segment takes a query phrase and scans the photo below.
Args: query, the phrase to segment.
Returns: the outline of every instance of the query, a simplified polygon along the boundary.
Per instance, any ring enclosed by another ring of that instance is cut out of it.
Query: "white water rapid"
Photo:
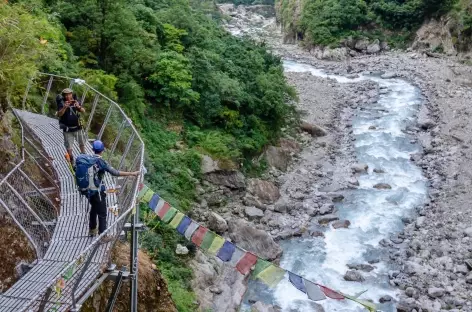
[[[369,173],[360,176],[358,189],[344,191],[345,200],[337,205],[339,219],[350,220],[351,226],[347,229],[334,229],[330,227],[325,231],[325,238],[298,238],[280,242],[284,251],[280,266],[311,280],[351,295],[367,290],[360,298],[373,300],[377,304],[380,297],[387,295],[396,298],[397,291],[389,285],[388,272],[391,268],[382,261],[371,264],[376,268],[369,273],[361,272],[366,280],[362,282],[349,282],[342,279],[348,269],[347,264],[367,264],[369,260],[380,259],[383,253],[378,243],[383,239],[388,239],[390,235],[401,230],[403,226],[401,218],[412,213],[415,207],[423,204],[426,199],[427,189],[427,181],[418,167],[410,161],[410,155],[419,151],[420,147],[403,130],[409,125],[415,122],[417,113],[422,100],[418,89],[406,81],[399,79],[383,79],[379,77],[362,75],[356,79],[327,74],[309,65],[288,61],[284,61],[285,71],[296,72],[309,72],[316,76],[334,79],[341,83],[346,83],[369,79],[376,82],[389,92],[381,94],[378,103],[367,105],[358,109],[352,122],[356,158],[358,162],[369,164]],[[267,289],[258,282],[251,282],[245,299],[258,300],[277,305],[284,311],[297,312],[319,311],[304,293],[300,292],[285,279],[273,290]],[[359,304],[346,300],[340,301],[328,299],[319,302],[327,312],[336,311],[366,311]],[[378,309],[382,311],[395,311],[394,303],[378,304]],[[372,187],[378,183],[388,183],[393,189],[379,190]],[[381,168],[385,173],[373,173],[373,168]],[[377,130],[369,130],[370,126],[375,126]]]

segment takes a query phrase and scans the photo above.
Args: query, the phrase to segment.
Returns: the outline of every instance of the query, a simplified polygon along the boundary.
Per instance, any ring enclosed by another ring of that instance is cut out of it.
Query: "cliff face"
[[[151,258],[144,252],[139,250],[138,254],[139,268],[138,303],[138,311],[147,312],[147,311],[160,312],[178,312],[168,290],[167,285],[161,274],[156,268]],[[81,311],[88,312],[100,312],[105,310],[113,286],[113,282],[106,282],[94,293],[92,297],[88,299]],[[117,242],[113,252],[113,261],[119,268],[123,266],[129,266],[130,248],[129,244],[125,243]],[[124,283],[119,294],[114,310],[116,312],[129,311],[129,292],[130,290],[129,283]]]

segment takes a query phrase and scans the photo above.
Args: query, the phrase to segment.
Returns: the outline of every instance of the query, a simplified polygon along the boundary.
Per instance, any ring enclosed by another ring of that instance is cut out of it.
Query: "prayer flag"
[[[149,189],[144,195],[141,200],[141,201],[145,203],[149,203],[152,198],[152,197],[154,194],[154,192],[153,191]]]
[[[237,246],[235,246],[235,249],[231,259],[230,258],[230,262],[229,262],[232,267],[236,267],[238,262],[243,258],[246,252],[247,251],[243,250]]]
[[[302,292],[305,293],[307,292],[304,284],[303,281],[302,277],[299,276],[289,271],[289,280],[293,286]]]
[[[222,237],[218,235],[216,235],[211,245],[208,250],[209,253],[213,255],[216,255],[220,249],[221,249],[225,242],[225,239]]]
[[[270,264],[269,266],[257,275],[258,280],[259,279],[267,285],[272,288],[273,288],[284,278],[286,271],[281,268]]]
[[[155,213],[159,215],[160,210],[163,208],[166,202],[166,201],[161,198],[160,198],[154,211]]]
[[[176,229],[178,227],[184,216],[184,214],[180,212],[177,212],[177,213],[170,223],[169,225],[173,228]]]
[[[167,213],[170,209],[171,208],[169,204],[166,202],[164,202],[164,204],[162,208],[160,209],[158,213],[157,213],[160,219],[162,220]]]
[[[271,263],[262,259],[258,258],[255,267],[252,273],[253,277],[256,278],[258,277],[256,276],[264,270],[271,265]]]
[[[257,261],[257,257],[253,254],[249,252],[246,252],[246,253],[237,264],[236,267],[236,268],[241,274],[245,275],[249,273],[253,265],[254,266],[255,265]]]
[[[144,184],[138,194],[138,199],[141,200],[142,200],[143,196],[148,192],[149,188],[145,185]]]
[[[165,215],[163,219],[161,220],[165,223],[169,223],[173,218],[177,212],[177,211],[178,210],[173,207],[171,207]]]
[[[181,222],[177,228],[177,231],[182,235],[184,235],[186,230],[187,230],[188,226],[191,224],[191,220],[188,216],[184,216]]]
[[[363,300],[361,300],[356,297],[343,294],[345,298],[353,301],[363,306],[370,312],[376,312],[377,310],[377,308],[375,304],[369,301]]]
[[[186,239],[190,241],[192,237],[192,236],[199,226],[199,224],[195,223],[192,219],[191,223],[185,231],[184,237],[185,235]]]
[[[321,285],[318,285],[321,289],[324,294],[328,297],[332,299],[340,300],[345,299],[344,295],[341,294],[331,289]]]
[[[324,293],[322,291],[319,286],[308,280],[304,279],[303,279],[306,290],[306,292],[308,296],[308,298],[314,301],[318,301],[326,299],[326,297]]]
[[[200,226],[195,232],[192,237],[192,241],[195,245],[200,246],[202,243],[205,235],[208,230],[208,229],[202,226]]]
[[[222,261],[226,262],[230,261],[235,251],[235,247],[231,242],[227,241],[225,241],[224,244],[218,252],[217,257],[221,259]]]
[[[216,234],[215,233],[211,231],[207,231],[204,237],[201,246],[200,244],[200,248],[204,250],[208,250],[210,247],[214,239]]]
[[[154,193],[151,200],[150,200],[149,204],[149,208],[153,211],[155,211],[156,208],[160,198],[158,194],[156,193]]]

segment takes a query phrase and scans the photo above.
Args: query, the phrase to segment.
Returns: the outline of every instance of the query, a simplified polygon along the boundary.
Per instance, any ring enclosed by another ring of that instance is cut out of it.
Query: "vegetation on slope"
[[[426,19],[438,17],[450,11],[454,8],[458,8],[459,0],[326,0],[304,0],[300,2],[293,0],[277,0],[276,4],[280,21],[287,30],[301,34],[307,44],[326,46],[338,46],[347,36],[358,37],[364,36],[372,38],[385,39],[395,46],[403,44],[411,35]],[[464,25],[465,29],[469,26]]]
[[[286,103],[295,95],[285,82],[280,60],[248,40],[233,38],[218,25],[218,17],[212,1],[166,0],[28,0],[1,4],[0,47],[0,96],[6,98],[6,90],[18,101],[30,75],[37,70],[84,78],[121,104],[141,132],[146,144],[147,154],[148,183],[172,204],[184,210],[190,210],[195,197],[195,186],[200,174],[200,154],[208,154],[232,168],[251,163],[249,159],[261,152],[265,145],[276,140],[292,112]],[[143,243],[160,267],[167,281],[179,311],[195,311],[194,300],[189,283],[192,273],[186,266],[186,259],[175,256],[175,246],[181,239],[177,234],[148,216],[144,216],[152,230],[143,236]]]

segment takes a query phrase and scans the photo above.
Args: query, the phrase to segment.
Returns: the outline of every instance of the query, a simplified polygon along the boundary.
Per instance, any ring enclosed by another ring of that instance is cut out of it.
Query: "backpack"
[[[99,158],[95,156],[86,154],[80,154],[76,159],[75,172],[77,188],[82,195],[88,196],[100,190],[102,182],[98,177],[99,166],[98,163]]]

